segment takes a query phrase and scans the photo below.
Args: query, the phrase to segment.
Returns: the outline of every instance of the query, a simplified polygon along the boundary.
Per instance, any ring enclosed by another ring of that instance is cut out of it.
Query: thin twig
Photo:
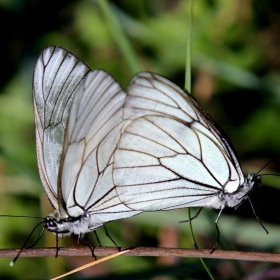
[[[269,253],[251,252],[230,251],[216,250],[211,254],[210,253],[211,250],[199,249],[164,248],[142,247],[131,248],[131,250],[123,255],[125,256],[149,256],[151,257],[166,256],[187,257],[196,258],[227,259],[241,260],[252,261],[271,262],[280,263],[280,254]],[[50,256],[54,257],[56,252],[56,247],[50,247],[48,248],[36,248],[24,249],[19,257],[43,257]],[[65,248],[59,248],[59,256],[92,256],[90,251],[88,248],[80,247],[69,247]],[[114,253],[118,252],[117,247],[98,247],[94,249],[95,256],[107,256]],[[14,258],[20,249],[0,249],[0,258]],[[125,250],[128,248],[121,248],[121,250]]]

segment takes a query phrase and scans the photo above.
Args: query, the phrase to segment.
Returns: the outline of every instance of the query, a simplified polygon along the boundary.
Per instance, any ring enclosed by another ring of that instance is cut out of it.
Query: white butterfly
[[[33,91],[38,165],[42,182],[49,199],[55,210],[45,221],[45,228],[59,236],[69,235],[73,233],[81,237],[87,232],[92,231],[110,221],[132,216],[145,211],[156,211],[187,207],[206,207],[220,209],[216,224],[224,207],[235,207],[247,198],[253,187],[261,185],[261,175],[251,173],[244,176],[232,146],[226,136],[213,120],[191,96],[166,79],[158,75],[146,72],[136,74],[130,83],[126,94],[118,83],[106,72],[99,70],[92,70],[77,58],[64,49],[50,46],[40,54],[34,69]]]

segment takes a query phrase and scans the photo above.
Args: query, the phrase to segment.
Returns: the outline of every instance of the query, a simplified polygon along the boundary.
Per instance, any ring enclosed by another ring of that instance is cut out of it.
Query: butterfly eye
[[[56,221],[51,217],[47,216],[49,217],[46,217],[45,222],[45,228],[52,232],[55,232],[57,228],[57,221]]]
[[[253,181],[254,179],[254,184],[256,187],[260,187],[262,184],[262,176],[260,175],[256,175],[255,177],[254,175]]]

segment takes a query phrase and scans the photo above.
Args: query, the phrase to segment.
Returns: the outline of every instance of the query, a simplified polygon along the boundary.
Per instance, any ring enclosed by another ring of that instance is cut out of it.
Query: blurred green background
[[[99,1],[81,0],[73,1],[0,0],[1,43],[0,48],[1,73],[0,84],[0,214],[45,216],[52,211],[40,181],[36,162],[34,124],[32,102],[32,71],[37,57],[42,49],[51,44],[61,46],[71,51],[91,67],[107,70],[125,89],[132,75],[115,41]],[[235,147],[245,172],[257,172],[270,160],[279,155],[280,131],[280,1],[270,0],[201,0],[195,1],[194,10],[192,80],[192,93],[224,129]],[[143,69],[164,75],[180,86],[184,86],[187,27],[187,14],[190,1],[153,0],[120,0],[108,2],[120,22],[137,55]],[[265,176],[263,186],[251,195],[256,212],[270,232],[268,236],[255,219],[249,204],[245,203],[236,210],[227,208],[218,223],[222,233],[219,249],[267,252],[278,253],[280,248],[279,204],[280,192],[280,177]],[[181,220],[187,219],[187,211],[183,209],[174,211],[142,214],[132,218],[111,222],[107,226],[111,236],[121,246],[154,246],[192,248],[188,224],[177,224]],[[67,278],[70,279],[169,279],[207,279],[207,275],[198,259],[119,257]],[[0,259],[0,279],[47,279],[91,261],[92,258],[50,258],[20,258],[13,268],[9,267],[10,260]],[[227,260],[205,260],[218,279],[280,279],[280,268],[269,263],[235,262]],[[37,222],[32,219],[0,218],[0,248],[16,248],[21,246]],[[194,231],[199,247],[212,249],[216,236],[214,222],[218,211],[205,209],[193,223]],[[46,232],[37,246],[55,246],[55,236]],[[280,163],[278,158],[266,168],[265,173],[279,173]],[[112,246],[101,227],[97,232],[103,246]],[[77,237],[60,240],[60,244],[76,245]],[[31,240],[36,240],[39,230]]]

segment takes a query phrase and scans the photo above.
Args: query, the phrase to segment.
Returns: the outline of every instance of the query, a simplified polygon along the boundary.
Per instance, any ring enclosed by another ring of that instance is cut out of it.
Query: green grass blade
[[[193,12],[193,5],[194,1],[192,0],[190,0],[189,6],[188,17],[188,30],[187,35],[186,54],[186,62],[185,81],[185,88],[190,94],[191,92],[191,58],[192,52],[191,48],[192,32]]]
[[[185,82],[185,88],[190,94],[191,92],[191,56],[192,52],[191,52],[192,32],[193,12],[193,8],[194,0],[190,0],[188,15],[188,31],[187,35],[186,54],[186,61]],[[188,208],[189,225],[190,229],[191,235],[194,245],[194,246],[197,250],[198,248],[194,235],[192,225],[190,208]],[[200,258],[200,260],[203,266],[207,272],[210,278],[213,280],[215,279],[214,275],[213,275],[208,267],[202,258]]]
[[[125,59],[132,74],[134,74],[140,71],[141,71],[141,66],[134,51],[121,26],[116,16],[112,10],[111,6],[108,4],[107,0],[99,0],[97,1],[102,11],[111,31],[112,35],[113,36],[121,51],[123,56]]]

